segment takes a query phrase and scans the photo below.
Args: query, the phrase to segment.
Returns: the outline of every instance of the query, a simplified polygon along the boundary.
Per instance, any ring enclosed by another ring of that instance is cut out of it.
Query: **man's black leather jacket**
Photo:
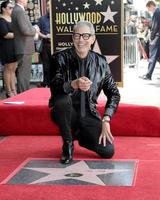
[[[97,117],[100,118],[99,114],[96,109],[97,99],[102,89],[107,98],[107,103],[106,101],[104,116],[108,115],[108,116],[112,117],[117,108],[118,104],[120,100],[120,95],[115,82],[114,81],[108,65],[104,56],[101,55],[90,50],[86,59],[86,75],[92,82],[91,88],[86,92],[88,96],[89,103],[89,107],[92,114]],[[77,55],[75,51],[74,46],[73,48],[69,48],[54,54],[52,58],[52,68],[54,71],[52,74],[51,85],[50,83],[51,97],[49,103],[49,107],[54,107],[54,96],[62,94],[67,94],[71,95],[75,91],[71,86],[72,81],[79,78],[80,66],[80,59]]]

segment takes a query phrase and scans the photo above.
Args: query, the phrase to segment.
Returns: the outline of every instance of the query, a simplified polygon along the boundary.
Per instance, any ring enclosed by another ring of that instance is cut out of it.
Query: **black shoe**
[[[141,78],[144,80],[151,80],[151,77],[147,75],[142,75],[144,76],[140,77]]]
[[[37,84],[37,87],[41,88],[45,88],[49,87],[48,84],[42,82],[42,83]]]
[[[60,162],[63,164],[68,164],[72,162],[73,158],[73,154],[74,146],[73,142],[69,142],[67,141],[65,142],[64,143],[62,149],[62,154]]]
[[[13,91],[8,91],[6,94],[6,98],[9,98],[14,96],[12,92]]]
[[[135,65],[130,65],[129,68],[135,68]]]

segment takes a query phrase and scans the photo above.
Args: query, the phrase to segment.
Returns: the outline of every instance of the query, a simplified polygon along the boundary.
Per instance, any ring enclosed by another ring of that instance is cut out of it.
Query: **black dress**
[[[1,62],[3,65],[6,64],[14,62],[18,61],[17,60],[15,52],[14,41],[14,39],[7,39],[3,37],[9,32],[13,32],[12,29],[11,22],[6,21],[4,18],[0,18],[0,58]]]

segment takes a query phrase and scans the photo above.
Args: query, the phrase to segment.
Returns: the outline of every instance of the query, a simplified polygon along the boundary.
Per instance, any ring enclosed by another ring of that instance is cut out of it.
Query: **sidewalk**
[[[157,62],[156,67],[153,73],[153,75],[152,80],[143,80],[138,77],[141,76],[145,74],[147,70],[148,64],[149,63],[145,60],[141,60],[136,68],[127,68],[129,67],[124,68],[124,86],[123,88],[119,88],[121,95],[121,102],[123,103],[127,103],[143,105],[147,105],[158,106],[160,107],[160,64],[158,63]]]

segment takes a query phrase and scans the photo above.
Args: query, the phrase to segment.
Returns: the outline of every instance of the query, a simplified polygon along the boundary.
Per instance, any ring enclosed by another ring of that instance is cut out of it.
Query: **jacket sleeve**
[[[63,93],[64,76],[63,73],[64,75],[62,63],[58,61],[58,56],[56,56],[56,54],[52,56],[52,58],[51,62],[52,68],[51,79],[50,88],[52,95],[60,94]]]
[[[68,94],[73,92],[73,88],[71,86],[71,80],[69,78],[69,67],[68,69],[67,64],[63,56],[54,54],[51,61],[52,65],[51,82],[50,87],[52,95],[63,94]]]
[[[160,35],[160,11],[158,10],[156,10],[152,18],[152,19],[151,34],[150,39],[153,40],[155,39],[155,37]]]
[[[108,116],[112,117],[115,112],[116,112],[120,99],[120,94],[116,84],[113,78],[110,70],[108,64],[107,65],[107,72],[106,72],[104,81],[103,85],[103,89],[104,93],[107,97],[107,102],[105,106],[105,109],[104,116],[108,115]]]

